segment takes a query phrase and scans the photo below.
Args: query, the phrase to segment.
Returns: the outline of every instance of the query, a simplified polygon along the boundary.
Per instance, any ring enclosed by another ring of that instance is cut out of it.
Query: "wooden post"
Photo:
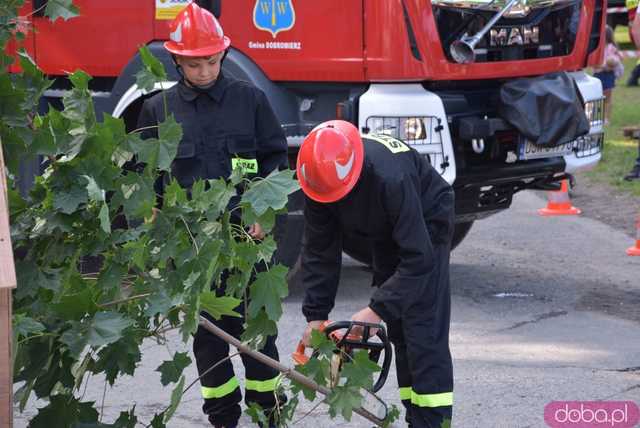
[[[4,161],[2,151],[2,146],[0,141],[0,427],[13,428],[13,398],[12,390],[13,386],[12,371],[12,289],[16,287],[16,281],[14,261],[10,237],[6,178]]]
[[[13,385],[11,361],[12,332],[11,318],[11,288],[0,288],[0,426],[11,428],[13,425],[12,415],[13,417],[12,390]]]

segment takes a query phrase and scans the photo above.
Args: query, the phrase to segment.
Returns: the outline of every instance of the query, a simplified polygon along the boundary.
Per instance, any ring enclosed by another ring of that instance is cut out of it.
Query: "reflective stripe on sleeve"
[[[239,386],[237,378],[234,375],[230,380],[223,384],[217,387],[208,387],[202,386],[201,390],[203,398],[208,399],[220,398],[225,396],[233,392]]]
[[[453,394],[452,392],[433,394],[419,394],[412,390],[411,395],[411,403],[416,406],[421,407],[430,407],[453,406]]]
[[[412,392],[411,387],[401,387],[399,388],[400,398],[402,400],[410,400],[411,398]]]
[[[245,390],[252,390],[258,392],[268,392],[275,391],[278,381],[278,376],[271,379],[261,381],[257,380],[252,380],[246,379],[245,384]]]

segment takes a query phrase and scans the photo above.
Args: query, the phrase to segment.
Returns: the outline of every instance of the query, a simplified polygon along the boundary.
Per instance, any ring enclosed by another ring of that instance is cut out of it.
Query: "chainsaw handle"
[[[368,348],[378,349],[382,350],[385,349],[384,344],[388,341],[385,328],[382,324],[376,324],[357,321],[340,321],[331,323],[323,327],[324,333],[335,341],[337,347],[347,344],[356,347],[361,347],[366,344]],[[376,335],[381,341],[381,343],[368,341],[372,337],[370,329],[377,329]],[[359,326],[363,328],[362,335],[358,334],[353,334],[352,330],[354,326]],[[339,333],[339,330],[346,330],[344,334]]]
[[[376,324],[357,321],[341,321],[328,324],[324,328],[324,333],[335,341],[338,348],[346,345],[354,349],[361,348],[365,348],[369,349],[369,358],[377,363],[383,350],[384,352],[384,358],[381,367],[380,373],[372,388],[371,392],[375,393],[380,390],[386,381],[390,367],[392,356],[392,350],[390,342],[387,336],[385,327],[381,324]],[[373,328],[378,329],[375,335],[381,342],[372,342],[368,339],[372,337],[370,333]],[[351,331],[354,326],[359,326],[363,327],[362,335],[352,334]],[[339,330],[348,330],[342,335]]]

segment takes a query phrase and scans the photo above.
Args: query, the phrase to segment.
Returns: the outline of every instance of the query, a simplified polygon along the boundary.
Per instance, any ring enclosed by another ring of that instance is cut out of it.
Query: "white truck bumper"
[[[569,73],[575,81],[582,96],[585,103],[585,108],[590,125],[590,130],[588,134],[578,139],[576,145],[575,151],[571,155],[563,156],[566,164],[565,172],[572,174],[576,172],[587,170],[595,167],[601,159],[604,136],[604,100],[601,82],[596,78],[590,76],[582,71]]]
[[[456,167],[453,147],[443,103],[439,96],[425,89],[421,84],[407,83],[405,84],[372,84],[367,91],[360,97],[358,122],[361,132],[366,133],[370,131],[380,132],[392,135],[403,140],[414,148],[420,153],[428,155],[432,165],[450,185],[456,180]],[[411,134],[413,138],[408,137],[407,128],[412,128]]]

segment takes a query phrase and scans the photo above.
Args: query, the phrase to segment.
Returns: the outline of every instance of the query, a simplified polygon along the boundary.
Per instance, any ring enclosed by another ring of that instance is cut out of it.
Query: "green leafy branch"
[[[38,102],[51,84],[23,50],[17,56],[22,72],[8,73],[14,58],[4,53],[9,41],[20,42],[26,30],[17,14],[22,0],[9,0],[0,5],[0,122],[0,140],[7,160],[12,240],[17,261],[18,287],[14,294],[14,381],[20,386],[15,395],[22,411],[31,396],[47,401],[28,424],[33,428],[61,426],[130,428],[140,424],[163,428],[175,413],[186,389],[184,370],[192,361],[186,353],[175,352],[157,368],[162,386],[173,386],[170,403],[149,422],[138,421],[134,405],[110,424],[102,422],[102,404],[83,401],[83,390],[91,376],[102,375],[111,387],[123,375],[134,376],[142,358],[141,345],[149,339],[165,343],[168,330],[178,329],[184,342],[196,331],[201,310],[216,318],[236,315],[239,303],[246,298],[244,342],[258,350],[269,335],[277,334],[277,323],[282,315],[282,301],[288,294],[285,266],[268,266],[277,247],[272,235],[277,216],[285,212],[288,195],[299,188],[291,171],[275,171],[265,178],[250,180],[236,169],[229,180],[198,180],[188,192],[171,177],[171,165],[182,136],[182,128],[170,113],[157,127],[158,138],[141,140],[139,130],[127,133],[122,119],[109,116],[96,117],[90,91],[91,77],[79,70],[68,76],[72,86],[63,99],[64,110],[49,109],[48,114],[38,114]],[[348,419],[359,399],[353,377],[366,378],[373,367],[356,355],[353,367],[345,365],[344,377],[327,400],[332,415],[341,414]],[[144,47],[139,50],[144,66],[136,76],[138,85],[149,93],[168,77],[161,63]],[[43,171],[27,196],[19,194],[16,184],[20,163],[41,159]],[[291,395],[277,416],[282,426],[292,419],[301,391],[308,399],[313,394],[283,381],[279,388]],[[321,357],[301,369],[322,384],[326,384],[328,345],[315,336]],[[70,19],[79,12],[70,0],[49,0],[44,14],[52,19]],[[258,242],[246,234],[246,225],[259,223],[268,235]],[[233,222],[229,202],[244,188],[239,205],[241,223]],[[159,206],[155,185],[163,174],[169,178]],[[210,285],[219,283],[224,271],[228,274],[226,293],[222,295]],[[265,416],[253,405],[247,412],[258,419]]]

